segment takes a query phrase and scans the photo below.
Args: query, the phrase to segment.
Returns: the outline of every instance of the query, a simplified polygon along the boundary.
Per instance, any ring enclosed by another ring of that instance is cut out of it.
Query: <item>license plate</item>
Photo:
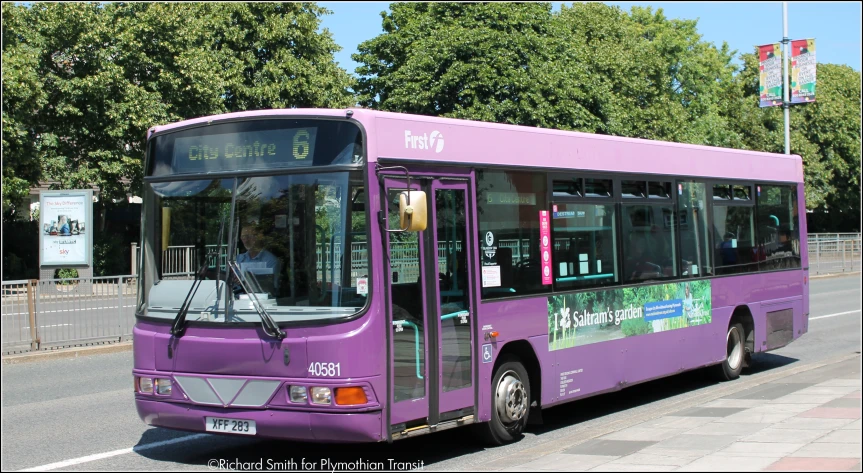
[[[206,431],[247,435],[256,435],[256,425],[255,421],[249,420],[244,420],[210,417],[206,417]]]

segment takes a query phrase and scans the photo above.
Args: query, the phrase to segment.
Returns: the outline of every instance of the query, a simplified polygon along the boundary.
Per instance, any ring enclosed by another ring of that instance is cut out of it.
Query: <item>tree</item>
[[[551,4],[545,3],[393,3],[389,14],[382,12],[384,34],[360,44],[358,53],[351,57],[362,65],[357,70],[359,78],[355,87],[362,105],[375,109],[537,126],[554,126],[563,120],[555,114],[565,107],[568,122],[591,123],[596,121],[571,98],[581,95],[577,88],[561,88],[558,83],[564,70],[554,60],[555,53],[562,46],[551,37]]]
[[[568,45],[567,54],[559,56],[566,71],[564,76],[577,78],[562,86],[583,88],[589,101],[583,105],[603,123],[596,131],[613,135],[722,146],[729,145],[722,131],[725,127],[718,110],[723,83],[731,78],[734,68],[731,62],[734,53],[725,44],[719,49],[703,41],[697,32],[695,20],[668,20],[659,8],[654,14],[650,8],[633,7],[629,15],[617,7],[596,3],[575,3],[570,7],[562,6],[559,15],[554,16],[555,32],[561,42]]]
[[[2,36],[3,40],[2,61],[2,122],[3,172],[2,183],[3,203],[2,208],[4,216],[15,211],[15,205],[28,196],[31,183],[37,182],[42,172],[40,161],[33,159],[37,151],[37,141],[36,132],[31,126],[27,117],[43,107],[47,101],[43,88],[43,84],[37,72],[38,49],[32,45],[22,44],[18,35],[28,28],[25,17],[27,8],[10,3],[3,2],[2,7]]]
[[[393,4],[390,14],[382,13],[384,34],[361,44],[353,59],[360,63],[357,87],[362,104],[377,109],[620,135],[704,144],[725,144],[722,119],[717,106],[722,81],[731,78],[733,53],[724,46],[721,50],[701,41],[693,21],[668,20],[658,11],[635,7],[630,16],[618,8],[592,3],[561,7],[560,13],[552,13],[549,4]]]
[[[860,104],[861,98],[860,73],[847,66],[819,63],[817,96],[814,103],[795,105],[790,109],[790,153],[801,155],[804,165],[804,178],[807,209],[833,214],[827,229],[835,231],[850,220],[857,223],[849,228],[860,230]],[[784,119],[781,107],[759,107],[758,75],[759,67],[757,54],[741,54],[744,66],[731,82],[722,102],[722,114],[729,125],[729,131],[739,142],[738,148],[778,153],[784,153]]]
[[[332,54],[339,49],[328,31],[318,34],[319,16],[330,12],[311,3],[35,3],[28,7],[3,4],[4,67],[3,77],[4,181],[4,210],[25,195],[20,191],[40,180],[55,180],[59,189],[98,185],[105,200],[123,197],[140,192],[146,131],[152,126],[209,114],[277,107],[339,107],[352,105],[349,74],[335,65]]]
[[[818,89],[815,103],[791,107],[792,133],[800,135],[812,146],[822,165],[829,170],[829,179],[820,180],[812,179],[813,169],[805,168],[807,191],[823,195],[823,204],[810,206],[807,199],[807,208],[828,211],[833,217],[830,231],[843,223],[856,222],[856,225],[849,226],[849,230],[860,231],[861,175],[861,73],[844,65],[820,64],[817,71]],[[804,159],[813,157],[804,155]],[[791,152],[803,153],[795,150]]]

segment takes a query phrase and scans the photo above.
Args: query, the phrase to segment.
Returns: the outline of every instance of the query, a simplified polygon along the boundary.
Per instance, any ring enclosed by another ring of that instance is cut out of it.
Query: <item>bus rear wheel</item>
[[[725,381],[730,381],[738,378],[742,371],[746,357],[746,353],[744,345],[744,329],[742,324],[738,323],[734,323],[729,326],[726,338],[726,359],[715,369],[720,380]]]
[[[513,441],[520,437],[527,423],[530,406],[530,385],[527,371],[516,357],[506,357],[495,372],[492,383],[492,404],[491,421],[480,425],[484,439],[489,445],[502,445]]]

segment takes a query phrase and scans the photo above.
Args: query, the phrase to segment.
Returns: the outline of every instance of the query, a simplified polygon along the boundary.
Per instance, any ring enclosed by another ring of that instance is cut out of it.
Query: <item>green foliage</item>
[[[382,13],[384,34],[360,44],[358,53],[351,57],[362,65],[357,70],[359,79],[355,87],[362,105],[376,109],[508,123],[544,126],[566,125],[554,116],[567,105],[575,108],[566,112],[567,116],[583,116],[585,122],[595,122],[570,97],[580,93],[576,88],[560,87],[561,71],[553,58],[551,31],[551,5],[547,3],[392,3],[390,14]],[[559,49],[563,44],[554,43]]]
[[[108,232],[98,232],[94,240],[93,255],[93,266],[94,276],[110,276],[130,274],[129,266],[130,262],[129,246],[125,242],[124,238],[119,234]]]
[[[737,52],[702,40],[697,31],[697,21],[670,19],[648,7],[633,7],[629,13],[601,3],[575,3],[553,13],[548,3],[392,3],[389,13],[381,12],[384,33],[360,44],[352,59],[360,63],[355,91],[361,104],[374,109],[553,128],[780,153],[784,152],[783,114],[780,107],[760,108],[758,101],[758,63],[755,54],[742,54],[743,68],[731,64]],[[860,73],[845,66],[818,64],[818,101],[791,108],[791,152],[803,157],[808,209],[820,209],[860,222]]]
[[[361,103],[372,108],[395,111],[462,118],[706,144],[722,141],[714,129],[722,122],[716,103],[720,100],[719,85],[733,73],[732,52],[701,42],[693,21],[667,20],[662,13],[636,7],[630,16],[618,8],[596,3],[565,5],[555,14],[548,3],[518,4],[507,3],[443,4],[393,3],[390,14],[382,14],[385,33],[361,44],[353,59],[359,63],[357,89]]]
[[[621,323],[621,330],[626,337],[651,333],[652,329],[649,323],[641,318],[636,319],[626,320]]]
[[[815,103],[792,107],[792,136],[797,135],[799,139],[791,141],[793,146],[796,141],[812,145],[806,148],[809,153],[798,152],[807,160],[806,176],[807,192],[819,197],[823,196],[823,204],[817,206],[833,212],[840,212],[857,221],[857,228],[859,232],[860,201],[861,153],[861,73],[843,65],[818,64],[818,89]],[[825,169],[822,180],[813,179],[809,163],[817,158],[821,166],[815,167],[814,171]],[[807,208],[816,208],[813,202],[813,206],[807,198]]]
[[[860,180],[861,74],[850,67],[830,64],[819,64],[816,102],[793,106],[790,111],[791,153],[798,154],[803,158],[807,209],[822,209],[855,220],[859,231],[860,197]],[[728,87],[730,91],[723,105],[723,114],[728,117],[729,129],[739,139],[741,148],[780,153],[784,153],[784,133],[783,112],[780,107],[758,108],[758,59],[756,54],[743,54],[744,67]]]
[[[784,144],[782,109],[758,107],[758,63],[755,54],[741,54],[742,68],[731,64],[736,51],[701,40],[695,20],[666,19],[661,10],[635,6],[629,12],[599,3],[574,3],[553,13],[550,3],[393,3],[382,15],[383,34],[361,43],[353,59],[360,63],[356,82],[332,60],[338,48],[328,30],[318,33],[321,16],[330,12],[312,3],[2,3],[3,73],[2,85],[3,211],[6,219],[18,213],[30,187],[41,180],[55,181],[54,188],[100,187],[104,200],[140,193],[145,134],[151,126],[209,114],[280,107],[343,107],[358,104],[375,109],[783,153]],[[819,63],[817,102],[791,108],[791,152],[803,156],[807,208],[853,220],[860,229],[861,73],[845,66]]]
[[[19,34],[27,30],[29,26],[26,18],[27,8],[3,1],[2,8],[3,46],[2,55],[2,143],[3,155],[2,180],[3,212],[4,216],[10,216],[28,195],[30,185],[41,177],[42,169],[40,161],[36,159],[37,143],[37,132],[31,125],[28,116],[46,105],[48,101],[37,67],[39,59],[37,46],[20,42]]]
[[[27,6],[3,3],[3,211],[8,214],[27,194],[27,188],[41,180],[55,181],[60,189],[100,187],[103,199],[125,198],[127,193],[140,194],[146,132],[152,126],[209,114],[281,107],[341,107],[353,104],[349,91],[350,77],[333,62],[333,53],[339,49],[328,31],[318,34],[319,16],[330,12],[311,3],[34,3]]]
[[[78,281],[71,280],[79,277],[77,269],[73,268],[58,268],[54,274],[54,279],[58,279],[62,280],[57,284],[68,285],[77,284]]]

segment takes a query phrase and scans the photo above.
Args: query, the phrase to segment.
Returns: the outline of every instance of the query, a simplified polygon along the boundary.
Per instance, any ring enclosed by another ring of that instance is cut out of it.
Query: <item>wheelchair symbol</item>
[[[490,344],[486,344],[482,346],[482,352],[483,363],[490,363],[492,360],[492,345]]]

